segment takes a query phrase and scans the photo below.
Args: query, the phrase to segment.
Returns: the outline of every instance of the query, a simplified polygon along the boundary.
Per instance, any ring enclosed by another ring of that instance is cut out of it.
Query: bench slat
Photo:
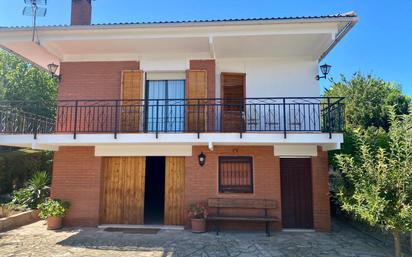
[[[255,209],[274,209],[276,208],[276,204],[274,200],[264,199],[241,199],[219,198],[210,198],[212,199],[208,199],[208,206],[214,208],[234,208]]]
[[[248,221],[265,222],[271,221],[274,222],[279,221],[277,218],[273,217],[245,217],[227,216],[211,216],[207,217],[207,220],[213,220],[232,221]]]

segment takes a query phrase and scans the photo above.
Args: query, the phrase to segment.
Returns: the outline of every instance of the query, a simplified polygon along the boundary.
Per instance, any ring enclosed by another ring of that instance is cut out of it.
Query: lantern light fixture
[[[47,68],[49,73],[53,78],[57,78],[60,82],[61,78],[61,75],[56,75],[57,70],[59,66],[59,65],[52,63],[51,63],[47,65]]]
[[[322,71],[323,76],[319,76],[319,75],[316,76],[316,80],[318,80],[322,78],[326,79],[326,78],[330,71],[331,67],[331,65],[329,65],[325,63],[326,64],[321,65],[320,67],[321,73]]]
[[[199,165],[202,167],[204,166],[206,159],[206,157],[204,153],[202,151],[198,156]]]

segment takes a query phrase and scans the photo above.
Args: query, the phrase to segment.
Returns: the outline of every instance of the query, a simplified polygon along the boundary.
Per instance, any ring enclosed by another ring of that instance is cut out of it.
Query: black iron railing
[[[243,133],[248,132],[279,132],[285,135],[289,132],[322,132],[331,134],[335,132],[342,132],[344,125],[344,107],[343,98],[317,97],[298,98],[285,97],[279,98],[216,99],[178,99],[130,100],[63,100],[51,105],[28,103],[9,102],[0,104],[0,133],[20,134],[61,133],[73,133],[75,138],[78,133],[114,133],[115,137],[120,133],[174,133],[192,133],[227,132]],[[55,113],[54,117],[47,117],[37,113],[44,113],[43,109]]]

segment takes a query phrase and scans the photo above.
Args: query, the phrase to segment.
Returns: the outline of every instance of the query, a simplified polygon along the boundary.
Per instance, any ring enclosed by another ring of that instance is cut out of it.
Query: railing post
[[[200,101],[198,98],[197,103],[197,136],[199,140],[200,137]]]
[[[76,139],[77,133],[77,120],[78,104],[78,100],[75,100],[75,107],[74,122],[74,133],[73,138]]]
[[[287,99],[283,98],[283,121],[284,127],[283,125],[284,129],[284,137],[286,140],[287,135],[286,122],[286,100]]]
[[[116,100],[115,103],[115,125],[114,134],[114,138],[117,139],[118,127],[119,120],[118,116],[119,108],[119,100]]]
[[[241,139],[243,135],[242,131],[243,133],[243,122],[242,115],[243,117],[242,113],[243,101],[241,98],[240,101],[239,111],[240,117],[239,115],[240,121],[239,119],[240,123],[239,125],[240,131],[240,137]]]
[[[34,139],[37,139],[38,129],[38,122],[37,118],[35,118],[33,124],[34,122]],[[38,104],[35,104],[35,109],[36,111],[35,110],[36,114],[39,110]]]
[[[328,97],[327,99],[328,105],[328,109],[327,107],[328,113],[328,126],[329,136],[330,140],[332,138],[332,134],[331,119],[330,101],[330,97]]]
[[[158,129],[159,123],[159,100],[156,100],[156,140],[158,137],[158,131],[159,127]]]

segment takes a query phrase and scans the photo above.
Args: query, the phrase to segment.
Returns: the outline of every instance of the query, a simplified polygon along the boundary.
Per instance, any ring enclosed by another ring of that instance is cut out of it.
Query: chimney
[[[72,0],[71,17],[71,25],[90,25],[91,23],[91,19],[92,9],[91,0]]]

